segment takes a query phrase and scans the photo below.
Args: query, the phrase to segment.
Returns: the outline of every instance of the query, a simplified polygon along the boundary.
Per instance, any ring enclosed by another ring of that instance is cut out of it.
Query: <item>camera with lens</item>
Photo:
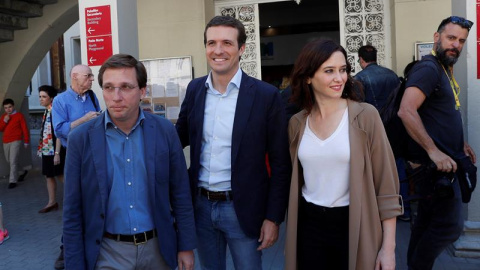
[[[430,174],[433,186],[433,193],[434,197],[442,199],[449,199],[454,197],[453,183],[455,180],[455,176],[453,172],[447,173],[437,171],[437,166],[433,163],[429,165]]]

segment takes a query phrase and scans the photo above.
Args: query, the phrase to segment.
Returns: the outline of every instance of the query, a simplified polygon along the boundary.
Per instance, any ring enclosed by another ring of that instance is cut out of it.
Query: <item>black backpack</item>
[[[393,152],[396,159],[397,158],[401,157],[408,160],[409,156],[409,146],[416,145],[408,134],[403,124],[402,120],[398,117],[398,113],[403,96],[405,92],[405,87],[408,80],[408,76],[416,63],[409,67],[409,68],[401,82],[389,96],[384,106],[379,111],[383,123]],[[435,63],[435,64],[441,78],[443,70],[435,57],[430,55],[423,58],[421,61],[430,61]]]
[[[390,145],[394,154],[395,158],[407,158],[408,154],[408,141],[410,138],[405,128],[401,119],[397,115],[403,95],[405,91],[405,87],[407,78],[401,80],[401,82],[389,96],[384,106],[379,111],[381,119],[384,125],[386,133],[390,143]]]
[[[100,111],[95,101],[95,95],[93,91],[94,90],[88,90],[86,91],[90,98],[93,104],[96,111],[98,112]]]

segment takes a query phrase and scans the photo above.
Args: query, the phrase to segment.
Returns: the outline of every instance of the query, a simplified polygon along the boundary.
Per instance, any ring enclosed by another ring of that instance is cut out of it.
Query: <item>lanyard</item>
[[[459,110],[460,106],[459,96],[460,92],[460,87],[456,81],[453,74],[453,70],[451,73],[451,76],[449,76],[443,64],[440,63],[448,79],[449,79],[450,85],[454,95],[455,101],[456,106],[455,107],[456,110]],[[434,50],[431,51],[432,55],[436,57],[436,54]]]

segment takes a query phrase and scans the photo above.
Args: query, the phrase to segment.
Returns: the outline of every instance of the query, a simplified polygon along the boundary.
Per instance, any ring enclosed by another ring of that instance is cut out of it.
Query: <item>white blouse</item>
[[[307,117],[307,124],[298,151],[298,157],[303,169],[305,184],[302,188],[303,197],[309,202],[318,205],[326,207],[339,207],[349,205],[349,180],[350,158],[349,128],[348,121],[348,109],[346,109],[338,126],[331,136],[324,140],[319,139],[309,127],[309,117]]]

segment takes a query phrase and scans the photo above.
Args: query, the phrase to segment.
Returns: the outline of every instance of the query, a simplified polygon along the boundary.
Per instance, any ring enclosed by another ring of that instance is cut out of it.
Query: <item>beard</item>
[[[441,40],[437,40],[436,47],[435,51],[438,59],[444,66],[453,66],[457,61],[459,57],[461,52],[457,49],[456,48],[448,49],[444,49],[441,44]],[[457,55],[454,56],[450,56],[446,54],[449,52],[453,52]]]

